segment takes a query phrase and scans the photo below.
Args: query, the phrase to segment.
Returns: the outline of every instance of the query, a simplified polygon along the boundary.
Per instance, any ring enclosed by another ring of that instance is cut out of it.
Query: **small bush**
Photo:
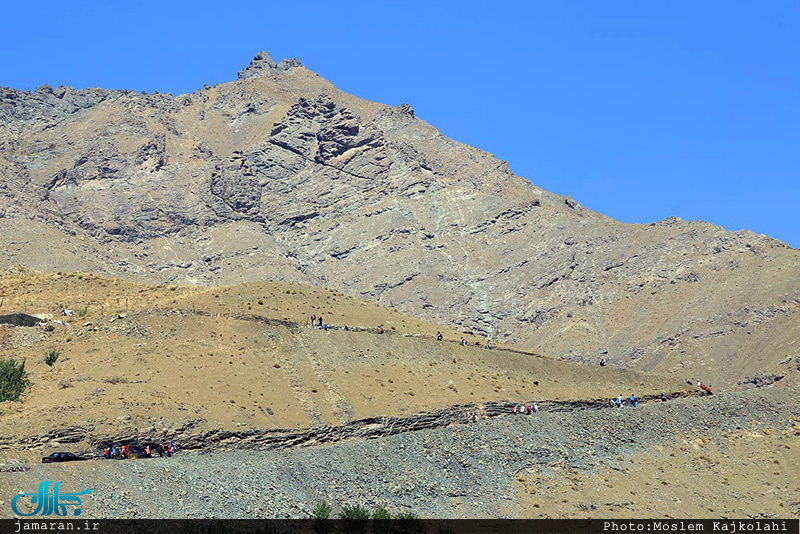
[[[391,521],[391,515],[387,509],[381,506],[377,506],[374,510],[372,515],[373,523],[372,533],[377,534],[392,534],[395,530],[395,525],[393,521]]]
[[[339,515],[341,519],[369,519],[370,515],[368,509],[359,505],[345,505],[340,512]]]
[[[48,353],[45,358],[45,362],[47,365],[52,367],[58,359],[60,355],[60,352],[54,349],[53,349],[48,352]]]
[[[18,363],[13,359],[4,359],[0,361],[0,402],[7,400],[19,401],[26,388],[30,385],[25,368],[25,361]]]
[[[72,387],[73,387],[73,379],[71,378],[64,378],[59,381],[59,388],[62,389],[66,389]]]
[[[312,510],[313,521],[312,528],[318,534],[329,534],[333,532],[334,528],[333,523],[327,519],[329,519],[332,511],[332,507],[324,501],[319,501]]]
[[[387,509],[381,506],[375,508],[372,514],[372,519],[379,520],[387,520],[391,519],[391,515]]]
[[[340,518],[344,524],[342,530],[350,534],[366,534],[368,531],[368,521],[370,516],[368,508],[358,505],[344,505],[339,513]]]
[[[312,516],[316,519],[329,519],[333,508],[324,501],[320,501],[320,502],[316,504],[312,511]]]
[[[81,307],[83,308],[79,308],[76,312],[79,317],[85,317],[88,313],[88,307]]]

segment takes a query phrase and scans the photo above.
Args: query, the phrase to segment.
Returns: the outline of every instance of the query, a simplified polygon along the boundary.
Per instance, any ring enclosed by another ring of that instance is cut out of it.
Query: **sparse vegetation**
[[[340,510],[339,517],[342,519],[354,520],[357,519],[369,519],[370,514],[368,509],[360,505],[356,504],[357,505],[347,505],[343,506],[341,512]]]
[[[312,511],[313,521],[313,529],[316,533],[323,534],[333,533],[334,529],[332,522],[328,520],[332,511],[332,507],[324,501],[322,501],[317,503]]]
[[[387,509],[381,506],[375,508],[372,514],[372,519],[379,520],[387,520],[391,519],[391,515]]]
[[[60,351],[53,349],[51,349],[47,354],[45,358],[45,362],[48,366],[52,367],[58,359],[60,355]]]
[[[2,359],[0,362],[0,402],[8,400],[19,402],[21,396],[30,385],[25,368],[25,361],[17,363],[15,359]]]
[[[329,519],[332,511],[332,507],[328,503],[324,501],[319,501],[315,506],[312,511],[313,518],[318,519]]]

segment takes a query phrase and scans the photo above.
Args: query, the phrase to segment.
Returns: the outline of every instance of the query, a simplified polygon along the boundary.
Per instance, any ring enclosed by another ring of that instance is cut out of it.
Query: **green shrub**
[[[340,512],[339,517],[342,519],[369,519],[370,515],[368,509],[359,505],[345,505]]]
[[[333,508],[324,501],[319,501],[321,502],[317,503],[312,511],[312,516],[316,519],[329,519]]]
[[[313,530],[319,534],[328,534],[333,532],[333,525],[331,521],[328,521],[332,511],[332,507],[324,501],[319,501],[312,510],[313,522]]]
[[[25,361],[18,363],[13,359],[4,360],[0,360],[0,402],[5,400],[20,401],[20,397],[30,384],[25,369]]]
[[[366,534],[368,531],[369,519],[370,515],[368,509],[359,505],[344,505],[339,513],[339,517],[343,520],[342,531],[351,534]]]
[[[60,352],[54,349],[50,350],[45,358],[45,362],[47,365],[52,367],[58,359],[60,355]]]
[[[394,531],[394,523],[391,519],[391,515],[387,509],[381,506],[377,506],[372,513],[373,525],[373,534],[392,534]]]
[[[372,514],[372,519],[381,520],[387,520],[391,519],[391,515],[387,509],[381,506],[375,508]]]

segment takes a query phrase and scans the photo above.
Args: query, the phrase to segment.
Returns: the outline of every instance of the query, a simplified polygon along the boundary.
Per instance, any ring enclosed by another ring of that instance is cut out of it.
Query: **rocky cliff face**
[[[334,288],[499,341],[510,341],[566,358],[592,361],[604,357],[614,364],[670,372],[728,385],[759,374],[796,377],[800,358],[795,343],[800,335],[800,253],[775,240],[747,232],[728,232],[712,225],[671,219],[648,225],[622,224],[586,209],[573,200],[542,191],[488,154],[452,141],[416,117],[409,105],[391,107],[364,101],[341,92],[294,60],[277,63],[262,51],[234,81],[181,96],[43,86],[32,93],[0,89],[0,261],[53,270],[90,270],[157,281],[221,284],[264,278],[300,280]]]

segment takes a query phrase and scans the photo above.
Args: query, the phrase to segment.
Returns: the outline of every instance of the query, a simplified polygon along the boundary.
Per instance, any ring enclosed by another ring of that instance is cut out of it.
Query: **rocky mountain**
[[[607,360],[614,365],[666,372],[727,387],[795,382],[800,373],[800,252],[772,238],[673,218],[647,225],[623,224],[585,208],[572,199],[543,191],[488,153],[457,143],[416,117],[408,104],[393,107],[365,101],[340,91],[293,59],[276,63],[262,51],[234,81],[183,95],[41,86],[32,93],[0,88],[0,265],[22,264],[47,271],[89,271],[145,281],[213,285],[265,279],[300,281],[331,288],[479,335],[577,361]]]

